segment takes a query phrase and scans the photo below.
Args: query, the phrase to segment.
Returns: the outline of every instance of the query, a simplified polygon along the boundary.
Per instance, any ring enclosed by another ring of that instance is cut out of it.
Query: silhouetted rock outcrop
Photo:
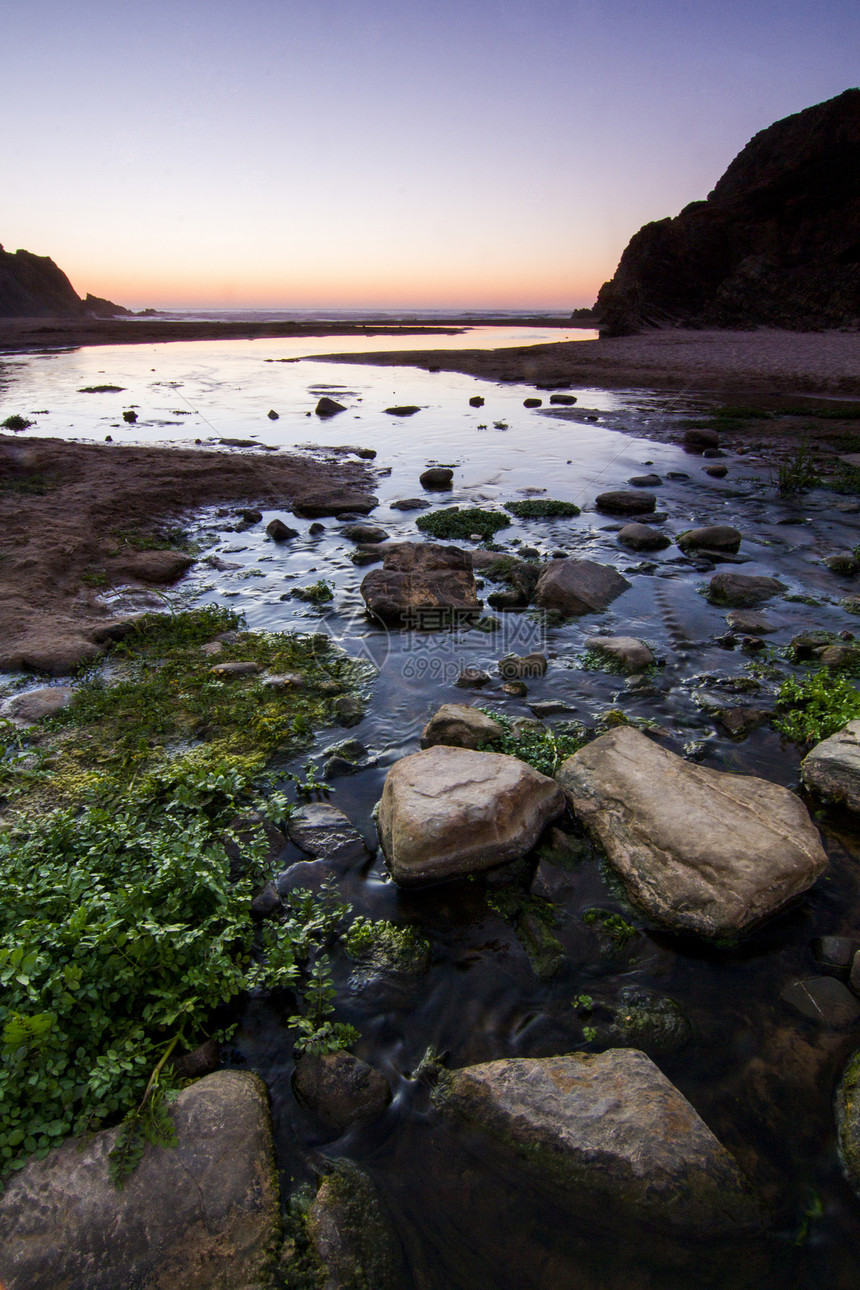
[[[613,278],[601,288],[596,306],[606,334],[622,334],[664,324],[722,327],[772,326],[798,329],[860,326],[860,89],[849,89],[839,96],[783,119],[755,135],[731,164],[706,201],[691,202],[678,216],[647,224],[629,241]]]
[[[129,313],[126,309],[101,298],[88,295],[84,301],[78,296],[65,273],[48,256],[37,256],[25,250],[19,250],[14,253],[6,252],[0,244],[0,318],[45,316],[78,317],[85,316],[108,317]]]

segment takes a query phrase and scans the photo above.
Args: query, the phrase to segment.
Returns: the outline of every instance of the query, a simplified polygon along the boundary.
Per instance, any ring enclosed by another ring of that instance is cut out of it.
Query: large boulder
[[[598,636],[585,639],[585,648],[599,655],[622,670],[632,673],[640,672],[655,663],[655,658],[649,647],[642,641],[637,638],[622,636]]]
[[[280,1226],[279,1195],[266,1090],[259,1078],[246,1072],[223,1069],[182,1090],[171,1108],[179,1142],[175,1148],[146,1146],[139,1165],[120,1191],[108,1179],[109,1156],[119,1130],[105,1130],[59,1147],[12,1178],[0,1202],[0,1281],[6,1290],[40,1290],[56,1286],[68,1290],[116,1290],[133,1285],[138,1290],[261,1290],[268,1287]]]
[[[724,773],[686,762],[633,728],[622,727],[600,737],[566,760],[557,776],[572,810],[604,847],[630,898],[659,923],[673,930],[709,937],[733,937],[750,930],[808,889],[828,865],[819,836],[802,802],[787,789],[756,777]]]
[[[635,1049],[616,1049],[597,1054],[574,1053],[550,1058],[504,1059],[443,1074],[435,1089],[435,1105],[476,1132],[486,1136],[561,1207],[604,1223],[638,1223],[669,1233],[703,1240],[755,1229],[761,1223],[757,1203],[736,1164],[692,1107],[646,1055]]]
[[[363,578],[360,590],[369,612],[384,622],[426,627],[450,626],[465,614],[477,613],[481,608],[469,554],[455,546],[406,542],[394,544],[386,549],[382,568],[375,568]]]
[[[860,267],[855,250],[860,242],[860,90],[852,87],[836,97],[781,120],[756,134],[730,165],[706,200],[691,202],[677,216],[646,224],[630,241],[611,280],[600,289],[597,305],[605,332],[619,334],[662,323],[727,328],[766,326],[798,329],[855,328],[860,314]]]
[[[815,746],[801,764],[801,775],[805,786],[827,800],[841,804],[860,814],[860,719],[848,723],[844,728]]]
[[[395,880],[403,886],[434,882],[484,870],[525,855],[535,845],[545,825],[564,811],[564,795],[554,782],[515,757],[439,745],[399,760],[387,773],[378,815],[378,832],[388,866]]]
[[[593,561],[569,558],[552,561],[544,570],[536,583],[535,602],[543,608],[560,610],[564,614],[577,616],[601,610],[619,595],[630,587],[631,583],[613,568]]]

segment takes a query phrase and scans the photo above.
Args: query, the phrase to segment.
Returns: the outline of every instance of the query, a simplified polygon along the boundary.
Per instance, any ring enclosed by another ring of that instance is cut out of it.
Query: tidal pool
[[[662,1287],[774,1285],[855,1287],[860,1279],[860,1202],[840,1175],[831,1100],[842,1069],[858,1042],[858,1030],[839,1030],[799,1016],[779,996],[791,980],[818,974],[810,943],[821,934],[860,934],[860,839],[857,822],[810,801],[832,867],[803,901],[734,948],[718,949],[653,930],[625,902],[593,853],[581,861],[557,910],[563,961],[552,977],[538,976],[512,925],[498,911],[494,877],[403,893],[388,880],[381,857],[344,880],[343,893],[360,912],[418,926],[432,944],[431,966],[409,987],[354,981],[354,963],[337,958],[338,1015],[361,1031],[357,1054],[384,1072],[395,1094],[388,1112],[370,1126],[334,1137],[293,1096],[289,1001],[270,996],[248,1001],[228,1060],[258,1070],[270,1088],[285,1195],[323,1159],[353,1159],[373,1177],[402,1245],[413,1285],[438,1290],[472,1290],[476,1287]],[[389,765],[417,748],[421,728],[442,702],[474,702],[514,717],[531,717],[530,704],[551,699],[569,708],[545,721],[595,723],[612,708],[651,725],[667,746],[717,769],[754,774],[795,789],[801,753],[766,724],[735,740],[712,717],[715,706],[748,703],[771,708],[781,678],[799,672],[783,655],[792,636],[811,627],[852,633],[859,622],[839,603],[855,586],[822,565],[822,557],[858,544],[858,517],[847,500],[821,489],[789,501],[778,496],[770,466],[752,454],[725,457],[726,479],[705,475],[706,461],[665,440],[705,401],[640,390],[573,389],[574,407],[524,409],[528,386],[496,385],[454,374],[339,364],[299,356],[292,341],[228,342],[101,348],[0,359],[0,413],[34,417],[31,435],[183,444],[245,438],[280,450],[307,445],[322,460],[343,446],[376,450],[378,506],[371,518],[395,539],[417,539],[416,512],[391,507],[398,499],[420,497],[432,506],[492,506],[536,495],[574,501],[583,509],[575,519],[511,521],[495,538],[509,551],[531,546],[543,559],[558,551],[615,565],[633,584],[605,612],[556,626],[528,613],[502,612],[496,632],[389,632],[365,616],[354,549],[334,518],[316,535],[287,509],[267,508],[260,524],[236,533],[236,510],[212,509],[192,518],[203,556],[179,594],[243,610],[251,629],[322,631],[376,667],[365,718],[349,732],[327,731],[311,753],[318,767],[325,749],[348,735],[367,746],[372,765],[331,781],[332,798],[377,849],[372,815]],[[575,1223],[554,1210],[476,1140],[433,1129],[425,1085],[415,1074],[429,1049],[453,1068],[497,1058],[594,1050],[631,985],[674,999],[689,1025],[685,1044],[653,1056],[770,1201],[778,1218],[766,1242],[730,1261],[699,1248],[626,1248],[623,1229]],[[596,495],[653,471],[662,529],[670,538],[693,526],[730,522],[742,531],[741,572],[778,577],[787,591],[764,608],[775,629],[761,651],[727,646],[725,613],[701,594],[713,567],[682,555],[676,544],[646,557],[623,550],[615,536],[623,523],[593,509]],[[583,644],[594,633],[628,634],[649,642],[661,664],[640,685],[590,667]],[[546,653],[550,667],[520,698],[502,693],[499,659],[537,650]],[[611,942],[582,916],[595,907],[620,915],[637,930],[622,944]],[[430,463],[454,467],[451,491],[425,493],[417,476]],[[288,593],[323,578],[333,599],[318,611]],[[464,667],[484,668],[494,678],[479,694],[454,684]],[[275,544],[264,525],[279,514],[300,532],[292,542]],[[325,421],[312,413],[321,393],[341,401],[347,410]],[[122,386],[120,393],[79,393],[100,383]],[[386,414],[395,405],[419,405],[412,417]],[[277,867],[301,858],[291,846]],[[323,351],[345,346],[329,336]]]

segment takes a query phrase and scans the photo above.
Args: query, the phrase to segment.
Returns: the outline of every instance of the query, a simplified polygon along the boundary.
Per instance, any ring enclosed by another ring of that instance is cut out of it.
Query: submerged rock
[[[339,1050],[331,1053],[321,1054],[304,1053],[297,1059],[293,1081],[295,1090],[300,1100],[330,1127],[342,1131],[350,1125],[373,1118],[382,1112],[391,1100],[391,1092],[387,1080],[380,1072],[350,1053]]]
[[[677,543],[682,552],[697,551],[734,554],[738,552],[742,538],[741,532],[730,525],[711,525],[686,531],[677,537]]]
[[[742,608],[752,607],[768,600],[786,589],[784,584],[773,578],[724,572],[715,575],[710,579],[707,592],[708,598],[713,604]]]
[[[667,548],[670,544],[669,537],[647,524],[633,522],[622,527],[617,536],[618,541],[624,546],[632,550],[661,550]]]
[[[384,622],[426,627],[445,627],[453,625],[461,615],[478,612],[481,608],[469,555],[457,547],[426,543],[406,543],[392,544],[385,552],[382,568],[373,570],[363,578],[360,590],[369,612]]]
[[[751,610],[734,609],[727,616],[727,623],[732,630],[743,634],[756,636],[769,634],[778,629],[762,614]]]
[[[624,670],[633,673],[642,671],[654,664],[655,658],[649,647],[640,639],[624,636],[598,636],[585,639],[585,648],[605,657],[619,666]]]
[[[691,1028],[679,1005],[669,997],[643,987],[627,986],[620,991],[610,1032],[612,1040],[619,1046],[640,1049],[652,1055],[675,1052],[686,1044],[691,1034]]]
[[[487,1137],[557,1204],[576,1214],[608,1224],[633,1222],[699,1240],[755,1229],[761,1223],[757,1204],[738,1166],[691,1106],[645,1054],[634,1049],[617,1049],[598,1054],[570,1054],[560,1057],[501,1060],[442,1074],[433,1097],[437,1108]]]
[[[179,1139],[176,1148],[145,1146],[141,1162],[120,1191],[109,1181],[109,1155],[119,1131],[111,1128],[68,1143],[33,1161],[11,1179],[0,1201],[0,1282],[9,1290],[64,1286],[71,1290],[105,1290],[133,1284],[141,1290],[197,1290],[267,1290],[280,1226],[280,1207],[266,1088],[256,1075],[224,1069],[183,1089],[170,1107]]]
[[[860,814],[860,719],[849,722],[843,729],[816,745],[801,764],[801,776],[805,785],[827,801],[838,803]]]
[[[437,746],[399,760],[388,772],[379,809],[378,830],[386,861],[394,879],[403,886],[439,881],[487,869],[523,856],[533,847],[546,824],[563,812],[565,799],[557,784],[516,758],[499,754]]]
[[[535,602],[543,608],[559,610],[563,614],[578,616],[603,609],[632,584],[612,567],[591,561],[572,558],[566,558],[552,561],[545,569],[538,580],[535,595]]]
[[[290,815],[287,821],[287,833],[293,843],[308,854],[339,868],[348,868],[369,859],[369,852],[362,836],[342,811],[327,802],[316,802],[304,805]]]
[[[373,1183],[367,1175],[350,1161],[339,1160],[321,1183],[303,1225],[299,1240],[292,1238],[286,1243],[281,1261],[283,1284],[288,1287],[319,1287],[323,1290],[403,1290],[408,1283],[399,1242],[386,1216]]]
[[[445,704],[437,711],[423,730],[420,741],[422,750],[438,745],[452,746],[476,750],[481,744],[498,742],[504,734],[503,726],[479,710],[467,705],[455,704]]]
[[[830,975],[799,979],[786,986],[781,992],[780,997],[800,1014],[823,1026],[835,1028],[844,1028],[854,1025],[860,1016],[860,1001],[845,984]]]
[[[302,518],[315,519],[347,513],[366,515],[378,505],[378,498],[346,488],[334,488],[310,491],[301,495],[294,500],[292,508],[294,514]]]
[[[613,515],[633,515],[653,512],[656,508],[656,496],[647,492],[622,490],[611,490],[596,496],[595,501],[595,506],[599,511]]]
[[[631,727],[622,727],[598,738],[565,761],[557,776],[572,810],[604,847],[630,898],[658,922],[671,929],[709,937],[733,937],[750,930],[808,889],[828,866],[819,836],[802,802],[787,789],[756,777],[718,772],[683,760]]]

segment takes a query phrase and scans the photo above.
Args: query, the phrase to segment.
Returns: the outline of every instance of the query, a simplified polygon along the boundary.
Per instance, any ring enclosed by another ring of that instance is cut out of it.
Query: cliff
[[[860,326],[860,89],[850,89],[835,98],[785,118],[756,134],[730,165],[706,200],[691,203],[678,216],[647,224],[629,241],[613,278],[601,288],[596,305],[605,334],[618,335],[657,325],[746,328],[762,325],[794,329],[853,328]]]
[[[130,313],[125,309],[109,301],[88,295],[84,301],[77,295],[68,278],[49,257],[35,255],[25,250],[19,250],[14,253],[6,252],[0,244],[0,318],[31,317],[108,317]]]

